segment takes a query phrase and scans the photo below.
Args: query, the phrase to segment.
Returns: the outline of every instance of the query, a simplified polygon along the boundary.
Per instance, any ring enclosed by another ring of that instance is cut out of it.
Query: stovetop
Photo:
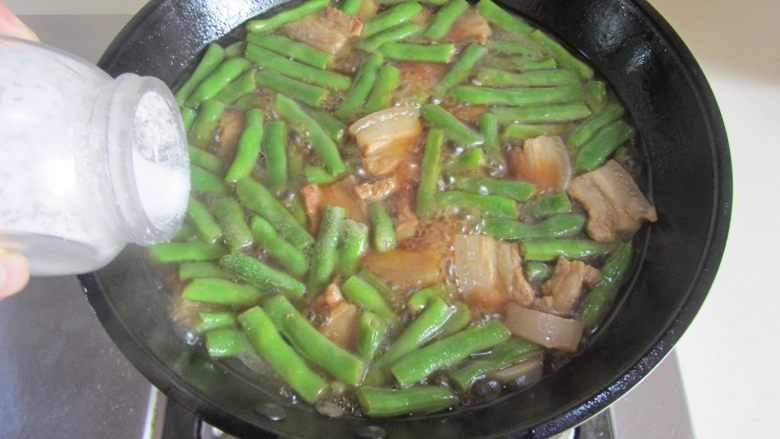
[[[23,293],[0,303],[0,394],[0,438],[70,437],[83,439],[124,438],[162,438],[167,407],[169,420],[179,409],[168,405],[165,398],[125,359],[103,330],[88,304],[75,277],[34,278]],[[562,438],[643,439],[647,438],[690,439],[693,434],[676,356],[673,351],[644,381],[610,408],[582,426],[575,432],[567,432]],[[74,53],[94,62],[130,17],[123,15],[37,15],[22,17],[40,36],[43,41]],[[225,438],[220,432],[205,424],[198,427],[202,438]]]

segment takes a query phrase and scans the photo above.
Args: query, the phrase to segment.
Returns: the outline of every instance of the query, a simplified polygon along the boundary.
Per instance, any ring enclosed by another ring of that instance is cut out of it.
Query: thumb
[[[24,256],[14,253],[4,253],[0,250],[0,300],[8,297],[22,290],[28,283],[30,276],[30,272],[29,261]]]

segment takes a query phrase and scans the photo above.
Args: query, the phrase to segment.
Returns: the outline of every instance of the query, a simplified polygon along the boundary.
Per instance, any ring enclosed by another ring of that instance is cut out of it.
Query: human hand
[[[0,300],[1,300],[22,290],[28,283],[30,276],[30,272],[29,261],[22,255],[15,253],[6,252],[0,249]],[[0,0],[0,35],[4,35],[36,41],[39,41],[37,35],[7,8],[5,4]]]
[[[37,35],[25,24],[9,10],[2,0],[0,0],[0,35],[4,35],[24,39],[35,41],[40,41]]]

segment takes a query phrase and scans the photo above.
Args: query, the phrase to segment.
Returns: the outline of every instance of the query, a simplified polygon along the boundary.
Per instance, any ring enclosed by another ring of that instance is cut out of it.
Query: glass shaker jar
[[[83,60],[52,47],[7,37],[0,37],[0,248],[16,250],[30,258],[32,275],[74,274],[95,270],[105,265],[129,242],[146,245],[169,239],[178,230],[185,215],[189,191],[189,165],[186,138],[177,105],[169,89],[158,79],[127,74],[114,78]]]

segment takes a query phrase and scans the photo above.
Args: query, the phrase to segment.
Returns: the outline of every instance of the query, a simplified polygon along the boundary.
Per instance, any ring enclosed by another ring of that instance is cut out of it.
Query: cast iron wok
[[[584,54],[609,81],[627,107],[638,130],[642,152],[648,163],[643,184],[659,212],[659,222],[641,232],[636,276],[624,288],[605,325],[588,350],[529,390],[503,397],[490,404],[445,414],[381,420],[326,418],[305,404],[291,404],[261,378],[255,383],[249,370],[236,363],[212,364],[200,348],[186,343],[169,322],[169,293],[162,284],[160,270],[149,261],[143,248],[130,247],[102,271],[80,276],[89,301],[111,337],[133,364],[166,394],[211,423],[233,434],[250,437],[269,433],[300,437],[354,437],[355,432],[370,425],[382,427],[390,438],[461,437],[544,437],[578,424],[603,409],[642,379],[670,350],[696,314],[712,282],[725,245],[730,213],[732,182],[726,134],[714,97],[696,61],[666,22],[643,0],[514,0],[504,5],[526,16]],[[100,61],[100,66],[113,75],[128,72],[157,76],[175,88],[192,69],[205,44],[224,37],[243,21],[276,5],[273,1],[243,0],[171,0],[151,2],[141,10],[115,39]],[[285,408],[286,420],[274,422],[255,409],[269,400]]]

